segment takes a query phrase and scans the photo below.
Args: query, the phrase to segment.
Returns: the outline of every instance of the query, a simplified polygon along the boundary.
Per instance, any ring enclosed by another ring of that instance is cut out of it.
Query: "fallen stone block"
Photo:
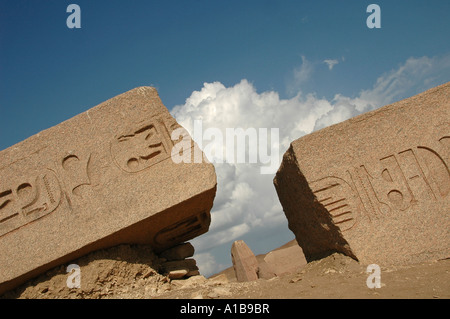
[[[0,294],[51,268],[79,257],[91,251],[124,243],[150,244],[158,252],[193,238],[208,231],[210,222],[210,214],[216,189],[216,175],[212,164],[172,160],[180,155],[171,151],[188,133],[179,126],[162,103],[155,88],[140,87],[117,96],[56,126],[43,131],[7,149],[0,152]],[[192,141],[191,145],[192,155],[201,152]]]
[[[251,250],[246,244],[243,240],[238,240],[233,243],[231,249],[231,256],[234,270],[236,275],[237,281],[242,282],[252,281],[258,279],[258,262],[255,256]]]
[[[416,263],[427,260],[450,257],[450,82],[405,100],[389,105],[315,132],[292,142],[282,161],[274,180],[277,193],[289,223],[289,227],[293,232],[307,259],[311,260],[335,251],[343,253],[356,259],[365,264],[375,263],[380,265]]]

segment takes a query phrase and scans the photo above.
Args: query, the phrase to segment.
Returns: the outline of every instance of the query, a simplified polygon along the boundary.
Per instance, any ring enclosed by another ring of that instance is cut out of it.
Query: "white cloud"
[[[357,97],[349,97],[338,94],[331,100],[319,98],[314,94],[303,94],[299,92],[295,97],[288,99],[281,99],[278,93],[273,91],[258,93],[253,85],[245,79],[233,86],[225,87],[221,82],[205,83],[201,89],[192,93],[183,105],[176,106],[172,111],[173,117],[193,135],[193,122],[198,119],[202,120],[203,130],[210,128],[218,128],[225,134],[226,128],[279,128],[279,151],[280,159],[292,141],[315,130],[343,121],[354,116],[417,93],[431,87],[445,82],[450,72],[450,55],[442,57],[434,57],[410,58],[396,69],[384,74],[377,79],[373,88],[361,91]],[[212,223],[208,233],[191,241],[198,252],[208,257],[207,265],[209,273],[220,271],[220,269],[210,269],[220,266],[211,259],[215,247],[229,243],[253,232],[257,232],[264,227],[276,227],[282,225],[286,220],[273,185],[273,175],[260,175],[259,164],[215,163],[218,182],[217,194],[212,212]],[[303,57],[303,64],[296,72],[296,81],[304,81],[311,75],[312,65]]]
[[[214,257],[211,253],[201,253],[199,254],[195,254],[194,257],[196,261],[199,268],[200,273],[204,275],[204,276],[208,276],[212,275],[225,268],[227,266],[222,264],[217,263]]]
[[[334,59],[327,59],[323,61],[324,63],[328,65],[329,70],[332,70],[334,66],[338,64],[339,62],[338,60]]]
[[[430,58],[425,56],[418,58],[410,57],[404,63],[397,68],[385,73],[379,77],[373,87],[367,90],[363,90],[360,94],[361,99],[368,101],[374,105],[385,105],[396,101],[400,99],[423,91],[427,89],[446,82],[449,80],[450,58],[450,54],[442,56],[437,56]]]

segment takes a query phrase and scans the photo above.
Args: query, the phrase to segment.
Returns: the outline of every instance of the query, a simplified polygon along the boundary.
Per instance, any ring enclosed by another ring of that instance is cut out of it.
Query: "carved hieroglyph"
[[[365,263],[391,264],[419,262],[423,260],[450,257],[450,82],[405,100],[381,108],[311,134],[294,141],[285,155],[274,180],[275,187],[289,223],[289,227],[294,233],[307,258],[311,259],[335,250],[345,253]]]
[[[161,102],[156,89],[148,87],[140,87],[127,92],[105,102],[71,119],[31,137],[26,140],[0,152],[0,293],[53,266],[67,261],[95,249],[123,243],[150,243],[158,250],[166,248],[193,238],[207,231],[210,223],[210,215],[216,188],[216,175],[212,163],[175,163],[171,158],[172,147],[177,143],[171,137],[172,131],[180,127]]]

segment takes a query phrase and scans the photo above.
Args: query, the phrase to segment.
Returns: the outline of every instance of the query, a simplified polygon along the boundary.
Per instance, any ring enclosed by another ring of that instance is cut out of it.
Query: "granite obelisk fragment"
[[[258,279],[258,262],[255,255],[243,240],[238,240],[233,243],[231,249],[231,254],[233,266],[236,275],[237,281],[242,282],[252,281]]]
[[[305,136],[292,142],[274,179],[274,184],[290,226],[308,261],[335,251],[342,252],[366,264],[375,263],[381,265],[414,263],[432,259],[447,258],[450,254],[450,82],[415,96],[383,107]]]
[[[216,189],[216,177],[213,165],[207,162],[199,163],[174,163],[172,149],[181,138],[173,135],[173,131],[181,128],[161,102],[156,89],[149,87],[139,87],[108,100],[56,126],[43,131],[7,149],[0,152],[0,293],[17,285],[56,265],[64,263],[94,250],[124,243],[142,243],[151,244],[157,252],[193,238],[207,231],[210,223],[210,214]],[[192,142],[192,148],[199,152],[197,145]]]

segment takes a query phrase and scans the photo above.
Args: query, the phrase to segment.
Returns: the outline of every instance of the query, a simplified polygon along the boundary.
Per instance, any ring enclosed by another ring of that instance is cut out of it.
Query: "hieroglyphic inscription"
[[[41,172],[25,180],[21,179],[11,180],[2,183],[0,194],[0,236],[1,236],[15,229],[31,222],[53,211],[59,206],[62,195],[61,187],[58,179],[54,173],[50,170],[45,169]]]
[[[355,192],[349,184],[343,179],[336,177],[327,177],[312,183],[311,186],[317,199],[328,211],[332,217],[333,221],[336,225],[339,225],[342,231],[350,229],[356,224],[356,214],[360,209],[358,200],[355,195]]]
[[[200,214],[187,218],[167,227],[164,228],[157,233],[154,240],[157,245],[160,245],[170,243],[174,244],[196,236],[203,232],[204,229],[208,227],[210,220],[209,214],[205,212],[200,213]]]
[[[38,219],[56,210],[61,203],[63,197],[69,204],[71,208],[71,195],[77,195],[77,187],[84,185],[90,185],[89,180],[87,177],[87,168],[89,164],[90,155],[87,156],[87,160],[80,160],[80,156],[75,153],[65,156],[50,167],[47,167],[30,174],[27,178],[19,177],[2,181],[0,196],[0,237],[14,230]]]
[[[165,123],[160,118],[156,117],[150,120],[145,120],[135,124],[124,131],[118,134],[111,144],[111,156],[118,167],[124,171],[130,173],[136,173],[152,166],[170,157],[172,148],[175,143],[171,140],[169,131]]]
[[[81,196],[81,186],[91,186],[91,182],[88,171],[92,158],[92,153],[83,149],[76,151],[70,151],[60,154],[54,164],[44,168],[44,172],[23,180],[18,181],[14,184],[5,183],[0,190],[0,237],[10,232],[52,212],[60,205],[62,197],[66,200],[70,209],[72,209],[74,198]],[[111,153],[114,163],[125,172],[132,173],[139,172],[156,164],[170,157],[174,141],[170,140],[170,131],[179,126],[176,122],[166,123],[159,117],[131,124],[128,129],[116,135],[111,144]]]
[[[66,186],[66,190],[71,194],[79,196],[79,187],[91,184],[88,174],[88,169],[91,158],[91,154],[81,158],[78,154],[69,154],[64,156],[60,165],[62,178]]]
[[[450,192],[450,172],[448,164],[438,152],[428,147],[420,146],[404,150],[395,154],[383,157],[377,161],[369,164],[364,164],[348,169],[342,177],[326,177],[311,183],[312,190],[317,199],[329,212],[335,224],[339,226],[342,232],[353,228],[359,217],[363,215],[369,219],[382,218],[397,211],[405,211],[413,205],[426,201],[435,201],[447,197]],[[442,146],[441,152],[448,152],[448,144],[441,143],[449,138],[444,137],[439,140]]]

